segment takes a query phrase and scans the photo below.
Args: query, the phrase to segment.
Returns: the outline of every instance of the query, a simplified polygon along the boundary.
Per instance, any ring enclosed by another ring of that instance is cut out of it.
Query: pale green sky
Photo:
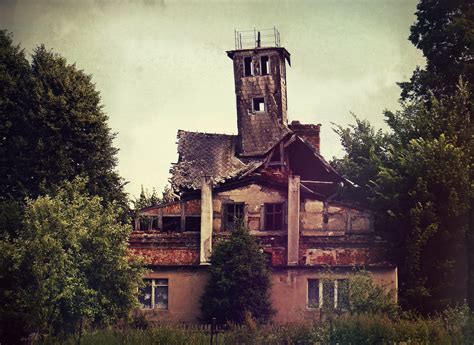
[[[150,190],[154,185],[160,192],[168,181],[170,164],[177,161],[176,134],[178,129],[223,133],[237,133],[232,63],[224,51],[234,49],[234,28],[242,30],[277,26],[281,34],[281,43],[291,54],[292,66],[287,71],[289,120],[322,124],[321,151],[327,159],[343,155],[338,138],[333,132],[331,122],[344,125],[353,122],[350,112],[369,120],[378,127],[383,126],[383,109],[398,109],[399,87],[394,83],[409,79],[415,66],[424,64],[423,55],[408,42],[409,28],[415,19],[416,0],[370,0],[256,1],[169,1],[165,0],[119,1],[97,0],[76,1],[0,0],[0,27],[13,31],[15,43],[20,43],[28,53],[42,42],[91,75],[101,93],[105,111],[110,117],[110,126],[118,134],[115,144],[119,149],[119,172],[129,183],[126,189],[132,196],[139,194],[141,183]]]

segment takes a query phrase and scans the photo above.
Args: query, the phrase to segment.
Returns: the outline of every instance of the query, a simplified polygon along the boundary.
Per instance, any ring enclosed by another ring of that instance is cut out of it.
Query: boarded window
[[[261,71],[261,75],[268,75],[270,70],[269,59],[269,57],[267,56],[262,56],[261,59],[260,63]]]
[[[256,97],[258,98],[253,98],[253,112],[265,112],[265,106],[264,97]]]
[[[144,279],[145,286],[140,289],[139,297],[139,301],[142,308],[147,309],[151,309],[168,310],[168,279]]]
[[[181,217],[179,216],[163,216],[163,222],[162,220],[163,226],[163,231],[172,232],[176,232],[181,231]]]
[[[223,221],[225,228],[224,230],[232,230],[243,220],[244,214],[244,203],[226,203],[224,209],[224,219]]]
[[[159,230],[159,224],[158,219],[159,221],[158,217],[152,217],[151,222],[151,230]]]
[[[264,205],[265,211],[265,225],[264,230],[283,230],[284,217],[283,208],[284,210],[283,203],[267,203]]]
[[[319,308],[319,280],[317,279],[308,279],[308,308]]]
[[[336,307],[339,309],[344,310],[348,310],[349,308],[349,280],[347,279],[338,279],[337,282],[337,300]]]
[[[252,58],[250,57],[245,57],[244,60],[244,76],[251,76],[253,75]]]
[[[200,231],[200,229],[201,217],[195,216],[187,216],[185,219],[185,231]]]

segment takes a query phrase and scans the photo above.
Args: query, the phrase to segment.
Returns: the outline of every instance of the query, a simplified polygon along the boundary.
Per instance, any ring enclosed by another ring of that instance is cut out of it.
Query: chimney
[[[292,121],[288,126],[295,134],[304,139],[311,144],[315,148],[318,153],[320,152],[320,124],[315,125],[313,124],[302,124],[298,121]]]
[[[299,226],[300,218],[299,220],[300,212],[300,176],[289,176],[288,181],[288,217],[287,260],[287,266],[293,266],[298,264],[299,246]]]

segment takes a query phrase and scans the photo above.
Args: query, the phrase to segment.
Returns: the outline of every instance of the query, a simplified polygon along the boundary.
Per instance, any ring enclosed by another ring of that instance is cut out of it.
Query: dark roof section
[[[245,175],[256,169],[263,163],[263,159],[246,159],[245,163],[236,157],[237,136],[233,135],[203,133],[197,132],[190,132],[179,130],[177,135],[178,141],[178,151],[179,157],[178,162],[174,164],[170,170],[172,176],[170,180],[173,187],[179,190],[180,188],[201,189],[201,178],[204,176],[212,176],[214,184],[219,184],[227,180]]]

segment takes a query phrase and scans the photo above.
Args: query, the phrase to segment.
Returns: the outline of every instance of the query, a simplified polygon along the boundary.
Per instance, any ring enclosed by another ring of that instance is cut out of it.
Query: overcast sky
[[[369,120],[377,127],[383,127],[383,109],[398,109],[399,88],[395,83],[408,79],[416,65],[424,66],[424,57],[408,42],[409,28],[415,19],[416,0],[392,0],[230,1],[178,1],[156,0],[128,1],[88,0],[76,1],[0,0],[0,27],[13,32],[15,42],[21,44],[29,55],[35,46],[42,43],[92,75],[97,88],[101,92],[104,108],[110,119],[109,123],[113,131],[118,133],[115,145],[120,149],[118,171],[129,183],[126,188],[132,197],[138,195],[142,184],[150,190],[154,186],[160,192],[168,181],[170,164],[177,161],[176,134],[178,129],[219,133],[237,133],[232,63],[224,51],[234,49],[234,29],[245,29],[277,27],[281,35],[281,43],[291,54],[292,65],[287,73],[289,120],[299,120],[303,123],[322,123],[321,150],[326,159],[343,155],[337,135],[332,132],[332,122],[345,125],[353,122],[350,112]]]

